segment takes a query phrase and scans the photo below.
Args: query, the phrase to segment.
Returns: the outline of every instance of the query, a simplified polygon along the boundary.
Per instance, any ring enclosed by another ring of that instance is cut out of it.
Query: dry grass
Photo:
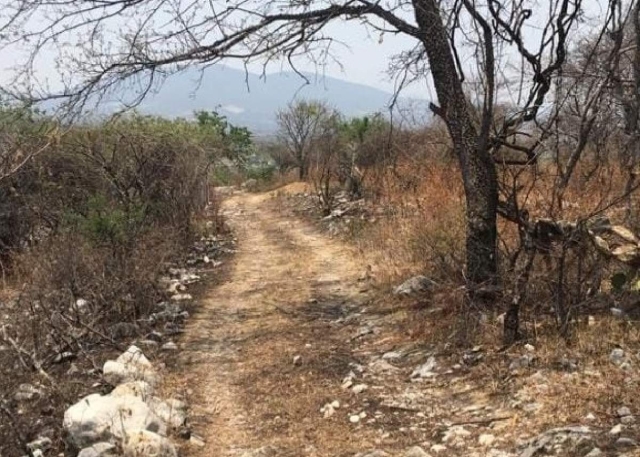
[[[458,173],[449,165],[437,164],[433,166],[424,165],[419,169],[420,180],[409,184],[404,183],[399,179],[388,178],[382,181],[384,187],[374,210],[375,223],[362,228],[352,240],[374,268],[377,280],[383,284],[392,284],[403,278],[420,271],[427,271],[439,281],[458,280],[461,271],[464,240],[464,203],[462,187]],[[407,176],[415,172],[415,163],[396,169],[397,176]]]
[[[571,305],[572,322],[568,338],[560,335],[554,312],[558,253],[551,252],[548,259],[538,259],[531,277],[529,297],[521,313],[525,340],[506,350],[502,347],[502,325],[499,317],[509,300],[509,296],[493,311],[471,316],[463,309],[464,225],[464,196],[457,166],[440,160],[404,160],[394,169],[371,175],[366,187],[372,197],[367,202],[366,218],[348,231],[350,243],[357,247],[363,264],[370,266],[378,292],[373,309],[384,317],[383,333],[378,336],[381,350],[425,344],[453,364],[459,364],[466,349],[457,346],[461,329],[473,326],[471,345],[479,345],[484,355],[482,363],[472,367],[463,367],[464,381],[478,391],[482,399],[495,405],[505,405],[517,399],[522,405],[536,404],[533,413],[512,407],[513,419],[495,429],[505,428],[515,436],[526,437],[560,425],[586,423],[604,432],[600,447],[613,450],[612,440],[605,432],[618,421],[616,409],[625,405],[635,412],[640,411],[640,398],[636,394],[640,385],[640,327],[637,321],[637,293],[612,293],[609,279],[613,274],[626,268],[591,254],[581,261],[579,252],[570,253],[567,262],[567,294],[575,298]],[[587,160],[580,164],[559,205],[554,189],[559,175],[554,164],[543,163],[516,176],[513,170],[501,170],[501,182],[521,186],[519,205],[528,209],[532,217],[551,217],[557,220],[574,221],[597,214],[607,216],[615,223],[624,223],[636,230],[635,219],[625,220],[627,199],[622,199],[627,172],[611,161],[598,163]],[[386,293],[392,286],[414,274],[425,274],[440,283],[435,293],[420,300],[399,300]],[[580,268],[593,268],[602,279],[598,293],[584,301]],[[518,243],[517,228],[511,223],[500,220],[501,248],[505,257]],[[509,367],[512,360],[527,353],[524,343],[533,344],[535,361],[531,367],[513,371]],[[631,361],[631,370],[620,369],[610,361],[609,355],[614,348],[622,348]],[[623,308],[629,313],[630,319],[614,318],[609,311],[611,305]],[[304,192],[306,188],[296,185],[287,189],[288,193]],[[505,270],[504,283],[511,284],[510,272]],[[451,393],[452,386],[442,386],[442,394]],[[584,418],[589,414],[596,416],[593,423]],[[637,198],[634,194],[632,201],[637,208]]]
[[[456,345],[458,329],[471,323],[460,319],[463,300],[460,277],[451,274],[457,262],[441,255],[459,252],[461,195],[450,189],[456,173],[447,167],[430,169],[434,179],[421,190],[410,194],[399,188],[369,209],[377,222],[361,224],[354,243],[361,252],[319,233],[312,227],[288,216],[289,199],[271,199],[276,195],[309,193],[307,184],[290,184],[268,195],[238,194],[225,203],[239,240],[238,252],[229,270],[229,279],[211,291],[211,295],[194,317],[181,344],[185,347],[171,385],[186,393],[193,408],[191,418],[196,432],[206,438],[206,448],[188,450],[194,455],[238,454],[272,445],[277,455],[348,456],[377,447],[399,457],[409,446],[438,444],[452,423],[464,423],[471,436],[464,447],[449,446],[446,456],[485,456],[487,450],[476,443],[480,433],[496,434],[495,447],[512,451],[526,439],[552,427],[585,422],[587,413],[595,414],[593,425],[605,437],[599,445],[606,451],[612,448],[605,432],[616,422],[615,409],[623,405],[640,412],[634,393],[638,386],[637,370],[623,371],[608,362],[611,349],[622,346],[637,364],[635,353],[640,344],[637,325],[610,318],[604,307],[582,307],[571,340],[560,338],[552,315],[529,306],[524,315],[527,342],[534,345],[535,362],[529,367],[513,370],[508,365],[527,351],[522,343],[502,351],[500,344],[501,325],[494,315],[474,316],[475,342],[484,358],[479,363],[466,365],[462,360],[469,349]],[[410,274],[424,271],[443,279],[433,296],[402,300],[390,295],[388,286]],[[422,382],[409,382],[411,372],[432,353],[438,359],[438,377]],[[353,367],[353,361],[365,367],[357,379],[370,385],[360,396],[340,388],[341,380]],[[383,375],[374,374],[369,364],[392,349],[406,354],[392,363],[398,369]],[[324,420],[319,410],[324,404],[338,399],[342,405],[333,417]],[[373,285],[358,280],[368,265],[377,265]],[[366,410],[368,418],[356,425],[349,422],[349,414]],[[360,338],[352,338],[365,324],[376,329]],[[587,325],[587,314],[594,313],[595,325]],[[434,197],[429,186],[437,184],[438,197]],[[481,406],[479,414],[468,410],[468,406]],[[417,250],[415,239],[428,239]],[[302,356],[299,365],[292,362],[295,355]]]

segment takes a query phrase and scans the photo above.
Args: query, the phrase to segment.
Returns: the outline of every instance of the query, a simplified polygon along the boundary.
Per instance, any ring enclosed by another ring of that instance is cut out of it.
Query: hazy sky
[[[364,27],[356,23],[337,22],[326,28],[332,38],[345,44],[336,44],[333,49],[337,62],[328,62],[326,69],[316,68],[313,64],[300,61],[300,69],[311,72],[324,73],[329,76],[382,89],[389,92],[393,92],[395,88],[394,82],[387,73],[391,56],[410,49],[415,45],[415,40],[405,36],[394,36],[387,34],[380,40],[379,35],[371,36]],[[427,99],[431,99],[432,95],[426,83],[420,82],[407,87],[403,92],[403,96]],[[273,64],[268,68],[268,73],[283,70],[288,71],[290,67]],[[238,68],[242,67],[241,63],[233,61],[226,61],[225,65]],[[259,65],[255,65],[249,69],[257,73],[262,70]]]
[[[390,58],[400,52],[412,49],[415,44],[414,39],[401,35],[385,34],[383,41],[375,31],[373,36],[369,36],[366,28],[358,22],[336,21],[326,27],[325,32],[338,42],[343,42],[345,46],[337,44],[333,48],[334,56],[338,63],[329,61],[326,68],[316,68],[311,64],[300,61],[300,69],[312,72],[317,71],[326,75],[376,87],[390,92],[394,92],[394,83],[387,74]],[[56,68],[54,60],[54,53],[45,53],[40,55],[38,70],[46,80],[56,80]],[[426,82],[422,81],[406,89],[402,95],[432,100],[437,98]],[[540,31],[536,29],[536,22],[544,22],[545,12],[542,8],[535,10],[535,16],[541,16],[540,20],[532,19],[531,30],[526,32],[525,42],[531,41],[534,49]],[[8,54],[0,54],[0,81],[3,80],[3,70],[19,62],[21,58],[18,53]],[[605,0],[586,0],[588,7],[585,12],[599,18],[607,10],[604,6]],[[114,18],[111,26],[114,33],[118,33],[120,21],[133,19]],[[466,58],[464,49],[461,53],[463,66],[473,66],[474,58]],[[287,67],[275,64],[268,67],[267,72],[274,72],[291,69]],[[222,64],[234,67],[242,67],[242,63],[229,60],[225,60]],[[503,50],[509,61],[517,55],[507,48]],[[260,66],[256,65],[248,68],[253,71],[261,72]],[[409,13],[405,12],[408,21],[414,22]],[[508,68],[510,62],[503,63],[503,68]],[[519,78],[520,73],[511,71]],[[582,26],[588,29],[586,21]],[[77,44],[82,45],[82,37]],[[508,79],[508,75],[499,75]],[[537,4],[534,0],[530,4]]]
[[[325,68],[316,67],[312,64],[303,60],[298,60],[299,69],[338,78],[375,87],[390,92],[394,91],[394,82],[387,73],[391,56],[410,49],[415,45],[415,40],[404,36],[394,36],[387,33],[381,41],[378,33],[371,37],[364,26],[356,22],[335,21],[324,29],[336,41],[332,49],[336,62],[330,60]],[[21,63],[27,57],[18,52],[16,48],[2,51],[0,66],[0,82],[6,79],[9,74],[8,69]],[[41,77],[54,84],[58,80],[55,62],[55,53],[40,54],[38,67]],[[419,98],[431,98],[426,83],[419,83],[406,88],[402,95]],[[267,69],[267,73],[292,70],[289,66],[273,63]],[[229,67],[242,68],[243,62],[232,60],[226,60],[221,63]],[[250,71],[258,73],[262,71],[261,65],[256,64],[249,67]]]

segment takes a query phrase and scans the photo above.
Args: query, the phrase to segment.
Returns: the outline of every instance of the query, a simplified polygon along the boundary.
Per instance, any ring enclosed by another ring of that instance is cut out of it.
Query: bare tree
[[[315,101],[306,101],[302,100],[293,102],[285,109],[277,112],[278,137],[285,147],[297,165],[299,172],[299,179],[303,180],[307,177],[309,165],[309,156],[316,141],[324,129],[326,124],[333,115],[331,111],[325,104]]]
[[[520,243],[508,254],[507,265],[513,281],[510,292],[510,304],[505,319],[505,343],[511,343],[519,337],[519,307],[526,299],[528,286],[537,259],[544,261],[545,281],[552,293],[548,300],[554,309],[559,329],[564,336],[570,336],[570,323],[577,309],[585,304],[599,289],[608,260],[628,265],[636,260],[629,247],[620,247],[635,237],[630,231],[605,217],[618,212],[611,211],[640,187],[634,183],[635,170],[631,170],[625,187],[616,184],[636,155],[637,141],[631,121],[636,113],[634,70],[635,46],[626,44],[635,38],[634,25],[638,12],[637,4],[612,0],[608,5],[607,13],[593,22],[593,18],[583,18],[595,25],[585,39],[579,40],[567,51],[566,62],[553,80],[552,102],[528,133],[526,141],[515,141],[518,150],[537,151],[546,157],[540,167],[502,168],[499,213],[518,225]],[[577,210],[571,199],[576,199],[576,189],[589,193],[590,200]],[[553,182],[541,185],[536,196],[536,189],[545,171],[552,171]],[[609,170],[605,165],[612,159],[617,160]],[[511,159],[503,155],[504,162]]]
[[[529,165],[537,160],[537,143],[522,145],[518,140],[527,124],[536,122],[557,74],[565,64],[571,34],[582,11],[582,0],[550,0],[544,9],[530,1],[489,0],[482,3],[475,0],[324,0],[316,1],[236,0],[216,1],[119,0],[105,1],[73,0],[4,0],[0,22],[5,50],[29,42],[29,56],[16,74],[14,85],[25,90],[29,99],[63,98],[69,107],[80,107],[119,95],[123,84],[135,89],[133,96],[121,101],[127,105],[137,104],[165,75],[193,65],[203,68],[227,58],[267,62],[281,59],[294,65],[299,58],[309,57],[321,65],[331,58],[334,44],[326,26],[338,20],[364,26],[377,33],[409,36],[416,46],[399,54],[392,63],[402,83],[430,75],[438,99],[431,110],[445,121],[462,174],[467,202],[466,276],[472,302],[494,303],[498,284],[497,215],[501,204],[495,163],[499,151],[506,148],[519,156],[514,164]],[[63,86],[50,92],[38,76],[42,61],[55,52]],[[494,122],[494,106],[503,96],[512,98],[517,110],[498,127]],[[473,87],[478,103],[472,104],[468,88]]]
[[[335,179],[339,177],[338,166],[341,157],[344,151],[344,145],[340,133],[340,117],[337,112],[333,112],[324,119],[319,125],[311,146],[312,150],[310,156],[311,178],[319,204],[325,214],[329,215],[334,208],[334,199],[336,191],[334,184]]]
[[[627,199],[627,220],[633,220],[634,213],[631,200],[632,190],[637,187],[638,167],[640,163],[640,2],[635,1],[628,4],[625,9],[619,4],[617,14],[612,18],[610,28],[605,35],[594,33],[588,36],[574,52],[569,70],[564,77],[567,95],[571,98],[571,103],[565,104],[563,113],[566,119],[575,121],[584,118],[584,113],[590,111],[592,115],[589,119],[592,128],[598,135],[581,135],[586,145],[605,138],[610,142],[615,142],[615,154],[626,170],[625,192]],[[567,186],[573,171],[580,158],[580,154],[573,154],[562,177],[561,191]],[[574,130],[580,133],[580,126]]]
[[[52,147],[58,142],[61,135],[59,127],[53,122],[44,118],[37,113],[27,108],[13,107],[0,107],[0,183],[10,178],[16,174],[33,158]]]

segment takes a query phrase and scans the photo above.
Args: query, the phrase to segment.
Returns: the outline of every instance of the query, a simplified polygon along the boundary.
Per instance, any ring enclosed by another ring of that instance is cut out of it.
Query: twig
[[[500,416],[502,417],[498,417],[485,419],[472,420],[468,421],[455,422],[450,425],[450,427],[453,426],[469,425],[478,424],[485,424],[494,422],[507,420],[513,418],[513,416]]]
[[[76,323],[90,332],[95,334],[100,337],[110,342],[116,349],[121,350],[125,349],[117,342],[103,333],[95,329],[79,320],[75,322],[71,320],[66,316],[60,312],[61,317],[68,323],[72,325],[76,324]]]
[[[6,330],[6,326],[2,326],[2,338],[10,344],[18,355],[18,357],[25,368],[29,369],[29,366],[21,356],[21,354],[28,356],[31,361],[32,367],[42,376],[46,379],[54,386],[54,381],[42,367],[42,364],[36,358],[35,354],[31,354],[23,348],[19,347],[16,341],[12,338],[7,335]]]
[[[29,370],[30,368],[28,364],[25,361],[22,356],[22,352],[14,340],[7,335],[5,326],[3,326],[2,329],[2,339],[8,342],[13,348],[19,360],[25,369]]]

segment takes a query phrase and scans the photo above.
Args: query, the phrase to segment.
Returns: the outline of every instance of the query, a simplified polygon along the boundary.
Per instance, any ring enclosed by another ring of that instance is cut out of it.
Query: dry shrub
[[[180,255],[179,243],[175,236],[166,232],[155,231],[139,238],[131,249],[106,245],[97,245],[79,234],[69,232],[55,236],[19,257],[17,267],[18,277],[30,279],[22,299],[34,300],[43,311],[36,318],[46,320],[55,315],[75,323],[90,323],[100,330],[107,330],[109,324],[116,322],[136,322],[147,314],[162,297],[158,289],[158,279],[170,262]],[[87,303],[79,307],[75,305],[79,299]]]
[[[380,195],[375,223],[360,231],[355,241],[364,253],[372,259],[370,263],[381,266],[378,274],[384,283],[394,283],[412,274],[423,273],[444,284],[460,282],[464,258],[465,227],[464,222],[464,202],[460,179],[455,168],[436,160],[415,158],[408,163],[396,166],[385,178],[379,181],[380,189],[375,192]],[[410,176],[422,176],[420,180],[408,181]],[[369,189],[374,184],[370,180]]]
[[[76,128],[62,140],[57,151],[39,157],[14,181],[25,207],[32,215],[32,232],[41,234],[32,240],[33,246],[16,257],[19,276],[27,285],[23,295],[29,300],[37,300],[50,317],[53,313],[63,313],[79,299],[89,302],[82,324],[101,325],[116,322],[133,322],[145,315],[158,298],[157,279],[163,268],[181,254],[190,241],[194,219],[208,202],[207,178],[216,137],[195,124],[134,116],[106,126]]]
[[[438,125],[424,130],[397,132],[391,141],[392,160],[367,171],[366,192],[375,224],[359,224],[352,232],[353,241],[361,248],[379,281],[386,286],[394,285],[414,274],[425,274],[438,282],[442,293],[464,287],[465,221],[464,193],[457,164],[452,156],[446,134]],[[499,342],[502,328],[491,319],[506,310],[516,297],[522,298],[523,338],[537,339],[537,324],[542,321],[569,340],[577,336],[576,331],[587,314],[608,312],[610,307],[617,306],[634,316],[637,311],[634,302],[637,292],[628,292],[638,279],[637,271],[614,261],[601,253],[586,239],[574,238],[552,243],[536,255],[528,278],[523,279],[529,250],[516,223],[499,217],[500,282],[504,293],[496,300],[494,310],[486,310],[474,317],[462,312],[461,327],[470,326],[479,330],[477,337],[481,340],[487,335]],[[498,166],[502,201],[509,201],[514,190],[519,208],[525,208],[531,222],[543,217],[553,221],[579,222],[596,217],[607,217],[613,224],[623,224],[638,233],[637,194],[624,197],[628,173],[613,150],[605,153],[594,143],[584,154],[566,188],[559,187],[560,167],[566,160],[561,151],[557,157],[545,154],[535,166]],[[447,306],[458,311],[467,311],[463,293],[448,297]],[[624,275],[626,293],[612,292],[612,279],[617,275]],[[487,311],[492,324],[486,328]]]
[[[16,285],[17,294],[4,308],[0,324],[0,361],[12,364],[10,372],[0,371],[0,408],[11,421],[0,420],[0,454],[23,455],[24,439],[34,439],[27,423],[39,415],[37,403],[20,417],[15,410],[24,406],[10,399],[20,382],[42,383],[55,391],[55,398],[47,406],[53,430],[58,430],[64,405],[76,400],[80,389],[75,385],[66,388],[58,380],[67,378],[68,363],[59,363],[69,357],[88,368],[77,376],[85,377],[90,367],[100,363],[96,356],[96,348],[120,348],[120,340],[147,332],[151,325],[146,318],[165,293],[160,287],[159,279],[169,266],[188,252],[200,213],[208,205],[211,214],[217,214],[216,202],[208,197],[210,166],[220,144],[216,133],[188,122],[134,116],[106,125],[74,127],[52,150],[40,155],[13,178],[0,183],[0,193],[9,197],[0,216],[2,223],[22,218],[23,224],[5,238],[4,252],[11,255],[12,276],[8,280]],[[210,230],[222,227],[219,214]]]

